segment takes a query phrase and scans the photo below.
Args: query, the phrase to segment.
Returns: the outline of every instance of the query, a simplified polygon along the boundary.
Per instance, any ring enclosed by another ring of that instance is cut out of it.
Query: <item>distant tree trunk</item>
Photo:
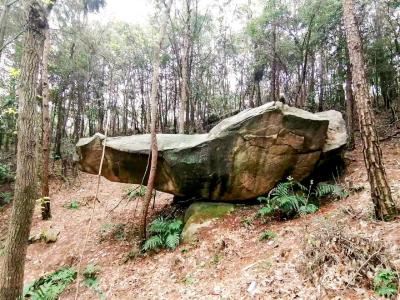
[[[347,125],[348,137],[347,148],[350,150],[354,150],[355,146],[354,133],[354,100],[352,86],[352,80],[351,67],[349,63],[348,62],[346,73],[345,93],[346,101],[346,115]]]
[[[181,96],[181,103],[179,111],[179,133],[181,134],[185,133],[185,113],[189,108],[188,104],[189,96],[189,76],[188,72],[189,64],[190,37],[190,27],[191,9],[190,4],[191,0],[185,0],[184,3],[186,10],[186,17],[185,32],[183,46],[183,53],[181,61],[181,66],[182,70],[181,75],[182,75]]]
[[[50,126],[49,103],[49,93],[48,70],[48,58],[50,50],[50,36],[49,31],[50,30],[46,29],[45,34],[45,39],[43,52],[42,67],[42,122],[43,126],[42,155],[42,188],[41,194],[42,198],[49,197],[49,164],[50,142],[50,133],[51,135]],[[51,219],[50,200],[42,201],[42,205],[41,210],[43,220]]]
[[[322,49],[320,54],[319,71],[319,88],[318,107],[318,111],[321,112],[323,111],[323,104],[325,93],[325,62],[323,50]]]
[[[366,78],[366,73],[362,49],[362,44],[355,16],[353,0],[343,0],[344,20],[353,80],[354,91],[359,120],[360,130],[363,146],[363,151],[365,164],[371,189],[371,197],[374,204],[376,218],[380,220],[389,220],[396,216],[398,212],[392,197],[383,163],[382,154],[377,133],[375,127],[375,118],[371,106],[372,98],[370,94]]]
[[[275,20],[272,26],[272,37],[273,57],[271,71],[271,92],[270,90],[271,96],[271,101],[276,102],[279,98],[279,93],[277,96],[277,62],[276,43],[277,34],[276,31],[276,25]]]
[[[21,63],[21,75],[18,124],[18,140],[17,167],[15,187],[15,192],[11,217],[5,248],[5,255],[0,270],[0,300],[12,300],[21,298],[23,288],[24,266],[28,241],[32,220],[35,203],[37,198],[36,179],[37,172],[36,167],[36,138],[35,129],[36,95],[37,84],[39,65],[43,49],[44,36],[47,25],[46,15],[42,6],[35,0],[30,0],[26,5],[28,14],[27,27],[27,31],[23,45],[24,47]]]
[[[57,117],[56,136],[55,135],[54,156],[56,158],[61,158],[61,150],[62,138],[64,122],[63,116],[64,112],[63,105],[62,96],[58,94],[57,99],[56,107]]]
[[[9,14],[10,8],[11,10],[12,5],[19,1],[20,0],[10,0],[12,1],[6,0],[4,5],[3,10],[0,17],[0,58],[3,50],[5,37],[7,26]]]
[[[146,237],[147,215],[149,206],[153,192],[155,178],[156,174],[158,154],[157,138],[156,133],[157,107],[157,97],[158,83],[160,68],[160,56],[162,47],[164,40],[166,29],[168,19],[172,3],[172,0],[169,0],[166,5],[163,17],[161,24],[159,40],[157,44],[154,49],[153,75],[152,78],[151,103],[151,155],[151,161],[149,177],[148,179],[146,192],[143,201],[141,221],[141,237],[143,241]]]

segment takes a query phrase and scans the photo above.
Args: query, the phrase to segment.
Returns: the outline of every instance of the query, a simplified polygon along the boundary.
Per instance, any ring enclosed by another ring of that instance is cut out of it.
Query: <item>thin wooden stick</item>
[[[75,298],[73,299],[77,300],[79,296],[79,279],[80,269],[88,239],[90,230],[92,223],[97,200],[98,202],[98,197],[101,178],[101,174],[105,155],[106,142],[107,138],[109,123],[109,112],[107,109],[107,114],[106,125],[104,142],[103,143],[102,154],[99,168],[97,184],[95,197],[93,200],[93,204],[91,213],[89,221],[86,232],[83,246],[81,251],[79,260],[77,268],[77,277]]]

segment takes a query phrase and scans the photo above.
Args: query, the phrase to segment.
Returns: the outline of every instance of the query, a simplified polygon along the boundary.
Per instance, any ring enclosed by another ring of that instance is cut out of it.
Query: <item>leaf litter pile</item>
[[[371,284],[375,275],[381,270],[386,269],[396,269],[392,262],[391,257],[386,250],[385,245],[381,240],[372,238],[353,231],[348,227],[343,224],[325,221],[322,226],[311,233],[307,233],[304,240],[303,250],[303,258],[300,266],[303,273],[314,285],[327,290],[342,290],[349,287],[358,288],[371,288]]]

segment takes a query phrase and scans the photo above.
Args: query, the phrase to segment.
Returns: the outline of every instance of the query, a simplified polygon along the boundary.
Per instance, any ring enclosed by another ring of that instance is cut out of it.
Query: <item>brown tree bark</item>
[[[372,98],[370,94],[366,78],[366,72],[363,55],[361,40],[355,16],[353,0],[343,0],[344,18],[345,27],[353,80],[354,93],[356,102],[356,106],[358,113],[360,130],[363,146],[363,151],[365,164],[371,189],[371,197],[374,205],[376,218],[380,220],[389,220],[396,216],[398,212],[392,197],[383,163],[382,154],[375,126],[375,118],[371,106]]]
[[[185,133],[185,113],[189,108],[188,104],[189,96],[189,76],[188,72],[189,66],[190,37],[191,12],[191,0],[185,0],[184,4],[186,11],[185,29],[183,45],[183,52],[181,60],[181,66],[182,70],[181,74],[182,78],[181,93],[181,103],[179,111],[179,133],[181,134]]]
[[[0,269],[0,300],[9,300],[20,299],[23,287],[24,269],[24,265],[25,259],[35,202],[37,198],[36,177],[37,173],[36,166],[36,138],[35,129],[36,95],[38,73],[40,60],[42,55],[45,31],[48,26],[44,9],[37,0],[31,0],[26,3],[26,9],[28,14],[27,25],[27,32],[25,36],[23,53],[21,63],[21,75],[18,126],[18,140],[17,167],[15,187],[15,193],[10,223],[5,248],[5,256]]]
[[[42,63],[42,124],[43,128],[42,145],[42,164],[41,185],[42,183],[41,192],[41,198],[42,196],[41,209],[42,219],[47,220],[51,218],[51,210],[50,199],[43,200],[49,197],[49,159],[51,143],[50,115],[49,110],[49,90],[48,67],[48,60],[50,52],[51,41],[50,40],[50,32],[48,26],[45,30],[45,38],[43,50]],[[50,14],[54,4],[56,0],[53,0],[47,7],[47,11],[46,20]]]
[[[42,122],[43,126],[42,155],[42,178],[41,196],[42,198],[49,197],[49,164],[50,142],[50,133],[51,135],[50,126],[49,103],[49,93],[48,70],[48,58],[50,50],[50,36],[49,31],[50,30],[46,29],[45,34],[45,39],[43,52],[42,65]],[[41,209],[42,219],[46,220],[51,218],[50,199],[41,202]]]
[[[141,238],[143,241],[146,237],[147,218],[148,210],[153,192],[155,178],[156,174],[158,154],[158,149],[156,131],[157,109],[157,101],[158,83],[160,68],[160,55],[165,36],[167,23],[169,16],[172,3],[172,0],[169,0],[166,4],[164,14],[160,26],[160,34],[158,42],[154,49],[153,75],[152,78],[151,101],[151,119],[150,123],[151,135],[151,158],[150,171],[145,195],[143,201],[141,220]]]
[[[348,137],[347,148],[350,150],[354,150],[355,146],[354,131],[354,99],[352,85],[352,77],[350,64],[347,65],[346,76],[345,87],[346,107],[346,111],[347,129]]]
[[[10,0],[12,1],[6,0],[4,5],[3,10],[0,17],[0,57],[1,57],[2,52],[4,49],[4,43],[7,26],[9,14],[11,8],[15,3],[19,1],[20,0]]]

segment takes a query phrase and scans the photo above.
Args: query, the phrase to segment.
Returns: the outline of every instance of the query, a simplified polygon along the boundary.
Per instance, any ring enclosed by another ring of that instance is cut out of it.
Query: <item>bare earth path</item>
[[[123,201],[114,211],[110,212],[120,201],[129,185],[114,183],[102,179],[99,198],[84,260],[82,266],[95,262],[101,269],[99,277],[104,299],[318,299],[320,290],[312,285],[302,274],[298,263],[301,259],[304,234],[320,226],[325,220],[340,221],[349,225],[354,231],[377,237],[388,244],[388,249],[394,256],[394,262],[400,269],[400,219],[387,223],[379,223],[370,219],[371,207],[368,190],[364,190],[343,200],[326,204],[316,214],[284,222],[272,222],[264,224],[257,220],[252,223],[245,221],[258,211],[259,206],[250,206],[239,209],[231,215],[213,223],[212,227],[202,231],[199,243],[182,245],[172,252],[165,251],[149,256],[140,256],[125,262],[127,255],[133,249],[132,242],[139,219],[140,204],[135,212],[136,201]],[[51,227],[58,229],[60,233],[58,241],[52,244],[37,243],[29,246],[26,267],[26,283],[30,282],[44,274],[65,266],[77,263],[78,250],[82,244],[91,209],[85,202],[91,203],[91,198],[95,193],[96,177],[81,173],[72,186],[53,179],[51,186],[52,216],[51,221],[41,221],[39,209],[35,212],[32,234],[38,233],[42,230]],[[400,139],[383,142],[383,149],[388,177],[398,202],[400,197]],[[348,167],[342,181],[355,185],[368,186],[360,149],[346,155]],[[373,295],[370,289],[362,288],[333,291],[341,299],[370,299]],[[151,218],[160,213],[171,210],[171,195],[161,194],[157,198],[155,208],[151,213]],[[267,229],[278,233],[278,239],[268,242],[259,241],[260,234]],[[0,211],[0,234],[4,235],[10,208]],[[83,286],[80,299],[100,299],[99,294]],[[61,299],[73,299],[74,285],[63,293]],[[75,200],[80,204],[79,209],[67,209],[68,205]],[[252,281],[255,286],[255,294],[252,298],[247,290]],[[343,213],[350,210],[354,213]]]

